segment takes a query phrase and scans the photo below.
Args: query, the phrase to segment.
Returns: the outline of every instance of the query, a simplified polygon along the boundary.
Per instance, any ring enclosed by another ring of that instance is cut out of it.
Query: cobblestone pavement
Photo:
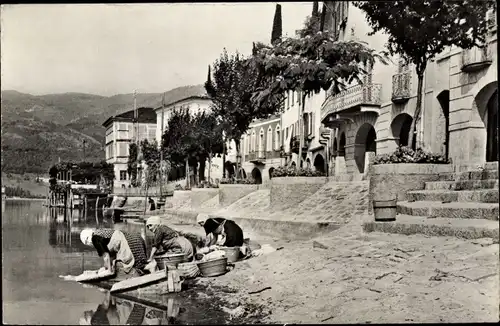
[[[351,226],[315,240],[329,249],[316,248],[312,240],[285,244],[284,249],[268,255],[237,263],[235,270],[221,277],[201,280],[212,285],[228,285],[238,290],[231,300],[266,304],[270,310],[269,321],[279,323],[323,323],[458,322],[493,322],[499,320],[499,246],[490,239],[467,241],[454,238],[393,235],[377,233],[364,234]],[[267,287],[272,288],[256,294],[247,294]]]

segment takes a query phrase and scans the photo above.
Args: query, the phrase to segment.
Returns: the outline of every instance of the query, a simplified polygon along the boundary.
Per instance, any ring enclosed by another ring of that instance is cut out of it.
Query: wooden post
[[[98,225],[98,208],[99,196],[97,196],[96,201],[95,213],[96,221],[97,227]]]

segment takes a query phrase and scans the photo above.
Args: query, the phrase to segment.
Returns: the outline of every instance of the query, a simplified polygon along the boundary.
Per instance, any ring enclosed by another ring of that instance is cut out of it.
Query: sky
[[[208,66],[218,58],[224,47],[230,52],[238,51],[244,54],[250,54],[253,40],[269,44],[276,2],[262,3],[199,3],[147,4],[64,4],[2,5],[1,18],[1,90],[15,90],[36,95],[71,92],[88,93],[108,96],[116,94],[131,93],[135,90],[139,93],[163,92],[179,86],[201,84],[206,80]],[[295,31],[301,28],[306,17],[312,10],[312,2],[282,2],[283,35],[293,36]]]

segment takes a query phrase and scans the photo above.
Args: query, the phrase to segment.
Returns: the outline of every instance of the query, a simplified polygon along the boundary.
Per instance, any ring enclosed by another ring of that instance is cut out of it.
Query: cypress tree
[[[313,5],[312,16],[312,17],[316,17],[319,16],[319,5],[318,1],[314,1]]]
[[[326,4],[323,4],[323,6],[321,14],[320,27],[320,31],[324,31],[324,27],[326,15]]]
[[[271,38],[271,44],[273,44],[278,41],[280,41],[282,36],[282,22],[281,5],[277,3],[274,17],[272,33]]]

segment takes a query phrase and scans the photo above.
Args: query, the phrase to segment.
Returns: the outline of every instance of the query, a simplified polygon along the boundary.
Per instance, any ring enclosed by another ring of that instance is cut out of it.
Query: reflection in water
[[[97,310],[91,310],[85,311],[79,321],[81,325],[140,325],[144,324],[149,325],[166,325],[175,323],[175,319],[179,314],[181,309],[179,303],[173,298],[168,298],[166,310],[161,310],[120,298],[115,297],[106,292],[103,302],[97,306]]]

